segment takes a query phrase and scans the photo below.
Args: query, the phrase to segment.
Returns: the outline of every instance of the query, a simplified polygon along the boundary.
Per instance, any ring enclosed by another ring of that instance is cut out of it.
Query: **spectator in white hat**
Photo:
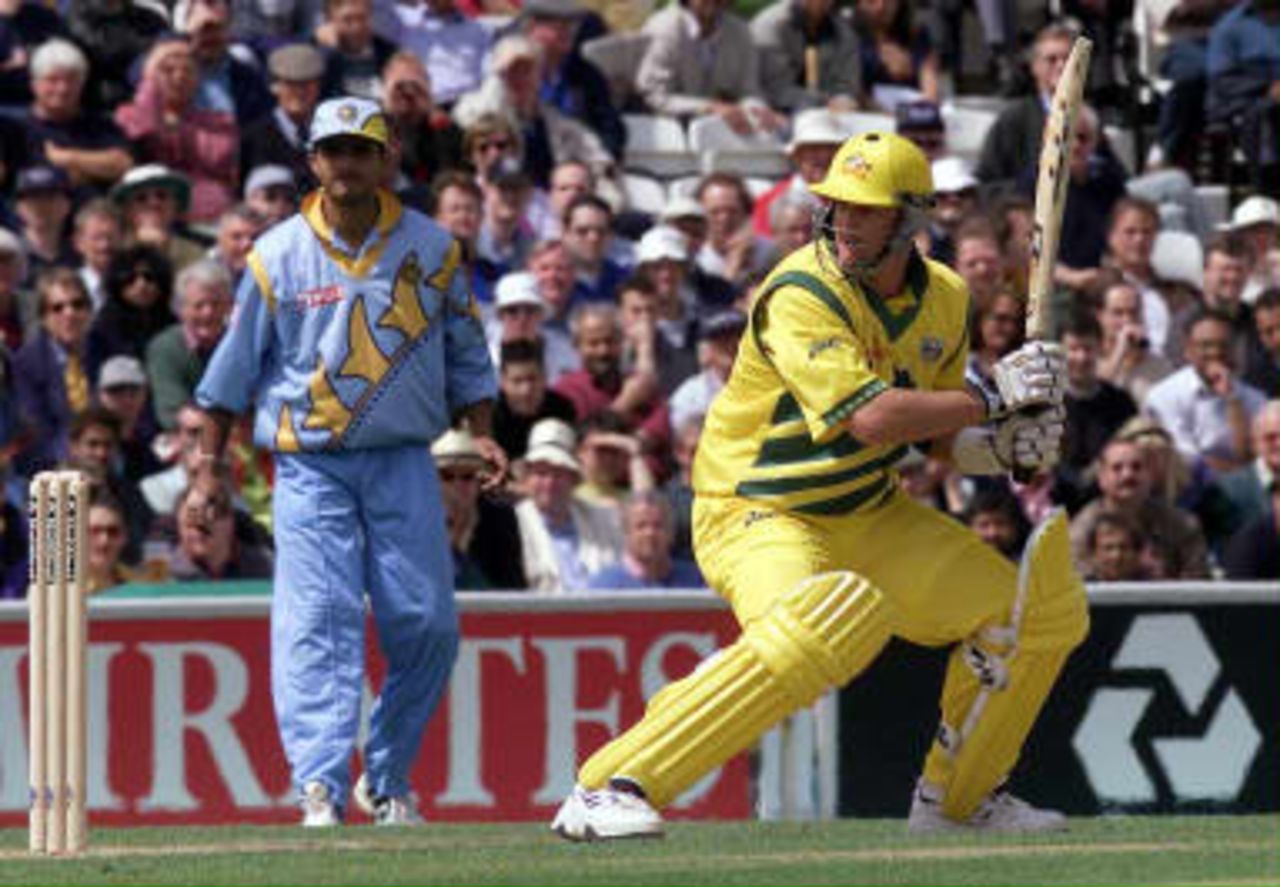
[[[1166,346],[1166,354],[1182,354],[1182,326],[1191,315],[1205,306],[1206,270],[1205,252],[1199,240],[1193,235],[1184,231],[1162,231],[1157,233],[1151,256],[1151,262],[1154,273],[1161,282],[1162,292],[1166,297],[1171,312],[1169,340]],[[1214,268],[1225,270],[1230,275],[1231,269],[1216,263]]]
[[[266,164],[252,169],[246,180],[243,192],[245,203],[263,217],[265,227],[269,227],[289,217],[298,209],[299,197],[296,179],[290,167],[277,164]]]
[[[1248,279],[1242,297],[1246,303],[1252,303],[1263,290],[1280,284],[1268,259],[1280,249],[1280,204],[1268,197],[1254,195],[1241,202],[1233,212],[1230,222],[1222,227],[1240,235],[1249,242],[1253,258]]]
[[[978,182],[968,162],[962,158],[954,156],[945,156],[932,162],[931,167],[934,185],[934,205],[927,231],[929,239],[929,257],[949,265],[955,261],[955,235],[962,222],[978,209]]]
[[[576,454],[577,440],[572,428],[560,420],[546,419],[533,426],[525,458],[527,498],[516,505],[526,574],[530,587],[537,591],[556,594],[586,589],[590,575],[621,559],[624,538],[617,510],[612,507],[592,505],[574,498],[573,491],[583,474]]]
[[[769,237],[772,230],[770,211],[772,204],[785,194],[808,194],[808,186],[819,181],[824,177],[837,150],[849,134],[831,114],[821,111],[810,111],[797,116],[793,135],[787,147],[788,154],[793,170],[791,175],[756,198],[752,214],[752,224],[756,235]],[[844,66],[856,70],[857,65]],[[788,4],[792,0],[782,0]]]
[[[547,314],[546,305],[541,294],[537,277],[531,272],[520,271],[507,274],[498,281],[495,292],[495,321],[488,326],[487,337],[494,366],[499,366],[503,346],[514,341],[534,342],[540,347],[543,357],[543,368],[546,380],[553,383],[563,374],[577,370],[581,363],[569,337],[562,329],[543,324]]]
[[[450,429],[434,442],[431,448],[441,483],[441,491],[454,565],[454,587],[458,590],[520,590],[526,587],[519,530],[513,507],[481,493],[481,476],[489,466],[471,434],[464,430]]]

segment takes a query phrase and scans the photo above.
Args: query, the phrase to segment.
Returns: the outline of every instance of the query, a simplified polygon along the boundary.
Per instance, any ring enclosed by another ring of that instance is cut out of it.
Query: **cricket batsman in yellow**
[[[1065,519],[1059,514],[1036,530],[1019,570],[952,518],[915,502],[899,490],[895,464],[912,444],[948,459],[965,475],[1046,469],[1059,457],[1065,364],[1059,345],[1032,341],[996,365],[997,392],[966,387],[968,292],[957,274],[917,252],[913,239],[925,224],[933,192],[929,163],[917,147],[898,135],[872,132],[847,140],[812,191],[825,202],[813,242],[782,260],[759,290],[731,378],[710,409],[694,466],[696,556],[709,584],[730,603],[743,631],[737,640],[650,700],[644,719],[589,758],[551,827],[570,841],[661,835],[660,809],[780,721],[862,673],[893,635],[924,646],[953,645],[941,701],[941,724],[915,790],[907,827],[913,831],[1044,831],[1065,828],[1065,817],[1015,798],[1002,787],[1069,652],[1086,637],[1088,620],[1085,590],[1071,563]]]

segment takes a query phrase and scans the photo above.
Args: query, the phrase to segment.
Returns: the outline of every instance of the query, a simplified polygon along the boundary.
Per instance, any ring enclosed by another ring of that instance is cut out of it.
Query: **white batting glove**
[[[1031,473],[1052,467],[1059,461],[1062,437],[1065,431],[1065,408],[1055,406],[1036,415],[1012,414],[990,425],[964,429],[954,437],[951,456],[955,468],[962,474],[972,476],[1005,474],[1016,470]]]
[[[1066,381],[1066,367],[1065,352],[1060,344],[1049,342],[1035,341],[1027,344],[1002,358],[995,364],[993,373],[1000,397],[998,406],[988,403],[988,418],[995,418],[1030,407],[1043,406],[1058,406],[1062,404]]]
[[[1034,415],[1014,414],[998,422],[994,430],[994,446],[997,456],[1009,471],[1038,472],[1052,467],[1060,461],[1062,439],[1065,433],[1065,407],[1057,406]]]

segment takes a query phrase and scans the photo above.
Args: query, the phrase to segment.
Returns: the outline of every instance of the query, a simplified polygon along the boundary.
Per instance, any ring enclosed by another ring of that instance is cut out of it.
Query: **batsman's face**
[[[847,270],[855,268],[858,262],[876,259],[882,252],[898,224],[899,212],[897,208],[868,206],[836,202],[834,206],[833,220],[834,226],[833,234],[837,259],[841,267]]]

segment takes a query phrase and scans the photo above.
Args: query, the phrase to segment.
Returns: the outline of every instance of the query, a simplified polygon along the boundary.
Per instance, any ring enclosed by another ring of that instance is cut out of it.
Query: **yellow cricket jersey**
[[[693,486],[698,497],[744,497],[790,511],[818,515],[844,514],[875,506],[888,496],[898,480],[892,466],[906,453],[904,446],[867,446],[850,435],[844,422],[857,408],[891,386],[938,390],[963,388],[967,351],[968,291],[958,274],[938,263],[913,255],[904,292],[885,299],[859,288],[837,273],[827,246],[812,243],[784,258],[761,286],[730,378],[708,412],[694,467]]]

